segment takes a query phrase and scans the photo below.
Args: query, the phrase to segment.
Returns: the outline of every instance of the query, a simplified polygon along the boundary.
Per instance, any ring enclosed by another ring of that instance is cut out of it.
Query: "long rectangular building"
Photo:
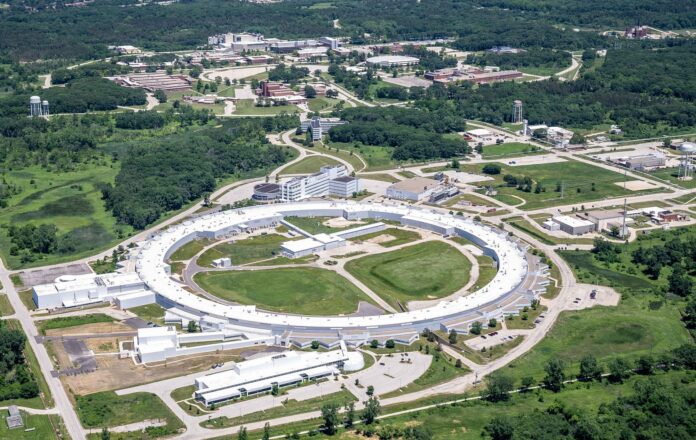
[[[33,300],[39,309],[49,309],[71,307],[113,300],[118,297],[145,291],[147,288],[145,284],[136,273],[111,273],[99,275],[90,274],[86,275],[66,275],[59,278],[53,283],[33,286]],[[154,295],[146,298],[154,300]],[[138,305],[142,305],[141,301]]]
[[[350,191],[351,194],[360,190],[359,179],[349,176],[347,169],[344,165],[328,166],[322,166],[318,173],[302,177],[296,177],[280,185],[280,196],[283,201],[297,201],[313,197],[321,197],[331,195],[335,195],[341,197],[347,197],[346,193]]]

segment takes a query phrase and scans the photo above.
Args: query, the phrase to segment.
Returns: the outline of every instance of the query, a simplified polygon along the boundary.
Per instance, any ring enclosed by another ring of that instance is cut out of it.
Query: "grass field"
[[[387,241],[381,242],[379,244],[384,247],[392,247],[404,244],[421,239],[421,235],[417,231],[406,230],[395,228],[389,228],[381,231],[357,237],[350,240],[363,242],[379,236],[387,235],[393,237],[393,238]]]
[[[336,106],[341,100],[333,98],[317,97],[318,98],[313,98],[308,101],[308,106],[311,112],[319,112],[325,110],[329,110]]]
[[[318,172],[322,166],[331,165],[337,165],[341,163],[331,157],[323,156],[315,156],[310,156],[300,161],[290,165],[282,169],[282,174],[308,174]]]
[[[211,428],[222,428],[269,419],[319,410],[322,406],[333,403],[342,408],[348,402],[357,400],[348,390],[341,390],[339,392],[302,401],[291,400],[282,406],[273,408],[269,410],[256,412],[237,417],[231,419],[225,416],[212,419],[201,423],[201,426]]]
[[[294,105],[283,105],[268,107],[256,107],[254,100],[241,100],[236,102],[236,109],[234,114],[239,115],[253,115],[274,116],[283,113],[287,113],[291,114],[296,112],[299,109]]]
[[[0,294],[0,316],[9,316],[14,314],[15,312],[6,294]]]
[[[360,155],[366,162],[368,166],[365,171],[374,171],[394,168],[397,164],[397,161],[393,160],[392,157],[393,148],[389,147],[373,146],[358,144],[340,143],[332,142],[328,145],[333,148],[338,148],[341,150],[352,151]]]
[[[355,152],[342,149],[334,148],[329,147],[331,146],[319,145],[321,146],[314,147],[314,151],[320,152],[326,154],[342,159],[350,163],[353,167],[356,172],[360,171],[366,166],[360,159]]]
[[[290,216],[285,218],[286,221],[299,228],[311,234],[330,233],[341,231],[362,225],[376,222],[376,220],[367,218],[361,220],[362,224],[352,224],[341,227],[334,227],[325,225],[324,222],[331,219],[331,217],[302,217]]]
[[[134,432],[135,438],[147,439],[159,437],[177,432],[184,425],[156,395],[142,392],[119,396],[110,391],[80,396],[75,396],[77,413],[83,425],[88,428],[95,428],[110,427],[139,422],[148,419],[166,419],[167,425],[163,427],[153,429],[152,436],[147,433]],[[110,438],[115,438],[113,433]]]
[[[182,261],[189,260],[201,251],[206,246],[212,243],[212,242],[206,239],[197,239],[189,242],[178,248],[169,258],[172,261]]]
[[[98,313],[97,314],[93,314],[78,316],[61,317],[39,321],[37,322],[37,326],[41,334],[45,334],[46,330],[65,328],[95,323],[113,322],[114,319],[104,314]]]
[[[346,279],[332,271],[322,269],[304,268],[282,268],[257,271],[233,271],[200,273],[195,276],[196,283],[208,292],[224,299],[246,304],[256,304],[259,308],[271,311],[315,315],[332,315],[356,312],[359,301],[371,301],[368,297]]]
[[[288,238],[277,234],[269,234],[265,235],[254,236],[246,239],[232,242],[221,243],[205,251],[197,260],[197,264],[203,267],[207,267],[211,266],[213,260],[220,258],[231,258],[233,265],[242,265],[272,258],[280,255],[280,244],[289,240]]]
[[[471,291],[475,291],[480,289],[489,283],[490,283],[497,273],[496,263],[491,257],[485,256],[475,256],[478,262],[479,268],[479,275],[474,285],[471,289]]]
[[[496,182],[491,182],[496,188],[499,194],[496,198],[507,204],[520,204],[514,197],[504,200],[500,196],[513,196],[521,198],[527,202],[519,208],[527,210],[542,208],[561,204],[566,205],[623,196],[658,192],[658,190],[634,191],[625,190],[615,183],[623,181],[623,175],[616,172],[581,162],[571,160],[564,162],[534,165],[510,166],[500,163],[501,173],[493,176]],[[503,176],[507,174],[532,177],[535,185],[539,183],[545,190],[536,194],[533,187],[531,192],[526,192],[504,185]],[[482,165],[474,165],[462,164],[461,169],[466,172],[482,174]],[[561,193],[556,191],[557,184],[564,186],[563,199]],[[593,182],[596,190],[591,191]]]
[[[400,180],[395,177],[389,174],[358,174],[358,177],[365,179],[369,179],[374,180],[387,182],[392,183],[398,182]]]
[[[400,302],[404,307],[408,301],[440,298],[455,292],[466,284],[469,279],[471,263],[459,250],[443,242],[433,241],[414,245],[390,252],[366,256],[348,262],[345,267],[350,273],[364,283],[389,303],[398,308]]]
[[[116,221],[106,209],[98,187],[104,183],[112,182],[119,169],[118,162],[112,163],[109,157],[99,158],[99,163],[82,164],[80,170],[69,172],[58,172],[46,170],[36,166],[29,167],[18,170],[6,170],[4,177],[8,182],[19,186],[24,190],[8,199],[8,207],[0,211],[0,224],[26,225],[52,224],[58,227],[58,236],[69,235],[75,238],[76,248],[74,252],[42,255],[36,261],[22,263],[20,257],[10,255],[11,242],[4,227],[0,233],[0,255],[11,269],[58,263],[83,257],[117,242],[119,237],[124,238],[132,232],[132,228],[122,225],[117,225]]]
[[[35,415],[20,411],[24,422],[24,427],[10,430],[5,422],[0,423],[0,439],[25,440],[38,440],[57,439],[61,438],[56,434],[55,429],[66,435],[62,419],[59,415]],[[8,412],[3,409],[0,413],[3,419],[7,416]]]
[[[545,151],[539,147],[530,144],[520,143],[504,143],[504,144],[484,146],[482,155],[484,159],[493,159],[522,156],[527,155],[543,154]]]
[[[686,188],[696,188],[696,179],[686,180],[678,180],[678,167],[673,167],[671,168],[665,168],[649,172],[648,175],[653,176],[679,186]]]
[[[157,304],[150,304],[136,307],[134,307],[127,310],[134,313],[143,320],[155,322],[161,325],[164,323],[164,319],[165,309]]]

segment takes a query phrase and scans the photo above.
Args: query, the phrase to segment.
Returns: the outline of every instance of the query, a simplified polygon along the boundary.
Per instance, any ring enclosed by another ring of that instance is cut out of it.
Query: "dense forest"
[[[242,176],[249,173],[259,173],[282,164],[288,159],[286,149],[266,143],[262,120],[238,120],[226,122],[226,128],[208,128],[172,137],[157,138],[134,144],[123,161],[114,185],[108,184],[102,188],[102,194],[108,208],[119,221],[141,230],[161,217],[164,213],[181,208],[187,203],[213,191],[216,185],[216,179],[231,176]]]
[[[464,130],[465,121],[457,116],[437,111],[431,112],[394,107],[350,108],[341,112],[340,117],[351,123],[335,127],[329,133],[331,141],[348,143],[359,142],[368,145],[393,147],[392,157],[396,160],[420,160],[436,158],[448,158],[467,154],[471,151],[464,140],[442,136],[446,133]]]
[[[205,44],[207,36],[217,33],[236,31],[253,31],[280,38],[296,37],[351,36],[355,42],[422,39],[448,37],[458,38],[458,46],[465,49],[479,49],[501,44],[564,48],[569,49],[601,45],[604,39],[595,32],[574,32],[572,28],[557,27],[557,23],[610,26],[620,29],[641,22],[668,28],[696,28],[696,16],[693,3],[687,0],[670,1],[666,0],[647,1],[617,0],[582,2],[568,1],[495,0],[479,1],[431,0],[423,2],[400,0],[347,0],[329,3],[329,7],[311,8],[317,0],[299,0],[270,4],[243,2],[219,2],[212,0],[194,0],[161,6],[153,4],[136,7],[123,7],[124,1],[104,0],[79,8],[70,8],[63,5],[31,2],[36,10],[25,10],[25,1],[11,1],[8,8],[0,10],[0,53],[5,52],[18,59],[28,60],[49,58],[86,59],[107,55],[107,45],[132,44],[154,50],[179,50]],[[333,28],[332,19],[340,19],[341,29]],[[30,35],[41,35],[26,44]]]
[[[22,330],[10,329],[6,321],[0,321],[0,400],[4,401],[9,399],[30,398],[38,396],[39,392],[38,384],[27,367],[24,355],[24,350],[26,338]]]
[[[638,45],[621,49],[609,50],[601,67],[584,73],[577,81],[562,82],[555,79],[544,81],[521,83],[507,82],[473,88],[467,83],[445,87],[435,85],[427,90],[425,98],[417,103],[419,107],[432,110],[448,108],[465,118],[478,119],[497,124],[504,122],[510,115],[510,106],[514,99],[523,100],[525,107],[525,117],[532,123],[544,123],[575,128],[589,128],[602,123],[618,123],[629,137],[647,137],[667,133],[676,128],[696,126],[696,76],[691,74],[696,66],[696,43],[689,41],[680,41],[671,46],[659,45],[655,47]]]

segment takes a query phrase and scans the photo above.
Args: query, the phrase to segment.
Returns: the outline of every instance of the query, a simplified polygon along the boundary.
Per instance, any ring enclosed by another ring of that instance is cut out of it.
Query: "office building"
[[[664,167],[666,163],[666,155],[659,153],[650,153],[652,154],[638,155],[617,160],[616,163],[632,170],[645,171],[653,170],[657,168]]]
[[[395,55],[378,55],[380,56],[371,57],[366,59],[366,63],[369,65],[382,68],[400,67],[407,66],[416,65],[419,63],[419,59],[415,57]]]
[[[353,183],[340,181],[336,182],[332,185],[330,181],[348,176],[348,171],[344,165],[337,165],[335,166],[323,166],[318,173],[302,177],[296,177],[280,185],[280,198],[284,201],[297,201],[313,197],[321,197],[331,195],[335,195],[330,191],[334,188],[342,193],[336,195],[343,198],[343,191],[347,189],[350,185],[354,185],[359,188],[359,183],[358,179]]]
[[[278,200],[280,197],[280,185],[273,183],[262,183],[254,186],[252,198],[253,200],[261,202],[268,202]]]
[[[393,184],[387,188],[387,197],[394,199],[401,200],[419,201],[429,197],[440,188],[441,184],[437,181],[432,179],[421,177],[414,177]]]
[[[597,231],[609,230],[610,228],[609,223],[622,223],[624,216],[623,212],[614,210],[596,210],[594,211],[590,211],[579,213],[578,215],[588,221],[592,222],[595,226],[594,230]]]
[[[335,50],[339,48],[340,46],[340,42],[337,38],[329,37],[322,37],[319,39],[319,43],[323,45],[328,47],[331,50]]]
[[[53,283],[33,286],[33,299],[38,309],[66,308],[115,300],[121,296],[122,308],[132,307],[147,304],[154,302],[154,293],[148,290],[145,284],[135,272],[121,274],[119,273],[76,275],[65,275],[60,277]]]
[[[325,133],[326,134],[334,127],[338,125],[342,125],[348,122],[337,118],[322,118],[318,116],[315,116],[308,120],[302,121],[300,127],[303,132],[311,131],[313,141],[320,141]]]
[[[355,193],[360,192],[360,182],[358,178],[350,176],[344,176],[329,181],[329,191],[330,195],[343,198],[349,198]]]

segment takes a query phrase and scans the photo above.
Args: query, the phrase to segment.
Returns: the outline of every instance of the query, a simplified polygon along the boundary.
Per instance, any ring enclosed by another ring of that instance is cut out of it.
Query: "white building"
[[[310,236],[300,240],[293,240],[282,243],[281,248],[282,254],[288,258],[298,258],[316,253],[322,251],[345,246],[348,239],[381,231],[385,229],[386,225],[381,222],[376,222],[329,234],[322,233]]]
[[[340,46],[340,42],[338,39],[331,37],[326,36],[320,38],[319,41],[322,45],[327,46],[329,49],[334,50],[338,49]]]
[[[342,180],[332,184],[332,181],[340,178],[349,177],[347,169],[344,165],[328,166],[322,166],[319,172],[308,176],[294,178],[280,185],[280,196],[283,201],[297,201],[313,197],[321,197],[331,195],[336,195],[340,197],[347,197],[343,195],[347,189],[355,187],[359,188],[359,179],[356,178],[354,183],[346,182]],[[339,192],[332,194],[332,188]]]
[[[419,63],[419,59],[415,57],[396,55],[382,55],[371,57],[366,59],[366,63],[369,65],[383,68],[398,67],[406,66],[415,65]]]
[[[227,268],[232,266],[232,263],[230,258],[217,258],[219,259],[214,259],[212,262],[212,266],[216,268]]]
[[[360,181],[358,178],[350,176],[345,176],[334,179],[329,182],[329,191],[331,195],[343,198],[349,198],[355,193],[360,192]]]
[[[473,129],[465,132],[465,135],[473,141],[475,142],[488,143],[494,142],[495,138],[493,133],[487,129],[479,128],[477,129]]]
[[[585,220],[570,216],[562,215],[561,216],[552,217],[552,221],[558,224],[560,230],[569,234],[575,235],[579,235],[595,231],[595,225],[593,222]]]
[[[229,370],[200,377],[195,380],[195,395],[197,399],[208,405],[250,395],[271,391],[274,386],[281,387],[305,382],[311,380],[339,374],[341,370],[352,371],[362,368],[365,363],[360,352],[348,352],[345,343],[341,340],[339,349],[326,352],[308,352],[288,351],[260,358],[237,363]]]
[[[387,188],[387,197],[399,200],[404,200],[419,201],[429,197],[430,195],[441,187],[440,182],[432,179],[420,177],[414,177],[393,184]]]
[[[114,300],[119,297],[123,297],[131,303],[138,302],[140,306],[142,301],[154,302],[154,294],[148,291],[146,286],[137,273],[108,273],[110,274],[65,275],[58,278],[54,283],[33,286],[33,299],[39,309],[48,309],[78,306]]]
[[[323,118],[315,116],[310,119],[301,122],[300,129],[304,132],[310,131],[312,134],[312,141],[320,141],[324,134],[328,133],[332,128],[338,125],[342,125],[348,123],[338,118]]]
[[[553,143],[557,147],[564,147],[568,145],[574,133],[572,131],[559,127],[549,127],[547,130],[547,139]]]

